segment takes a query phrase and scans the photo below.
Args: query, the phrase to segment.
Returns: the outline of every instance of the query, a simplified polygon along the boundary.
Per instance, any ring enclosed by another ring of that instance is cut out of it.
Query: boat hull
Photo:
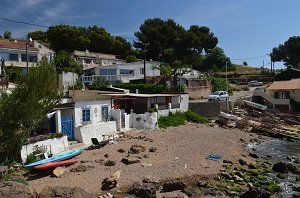
[[[82,153],[83,150],[82,149],[79,149],[75,150],[70,150],[59,154],[52,157],[35,162],[24,166],[30,170],[34,168],[36,166],[44,164],[50,162],[54,162],[66,160],[74,157]]]
[[[53,169],[60,166],[66,166],[70,165],[75,164],[78,160],[74,158],[70,159],[61,161],[54,162],[50,162],[40,165],[34,167],[35,170],[44,170]]]

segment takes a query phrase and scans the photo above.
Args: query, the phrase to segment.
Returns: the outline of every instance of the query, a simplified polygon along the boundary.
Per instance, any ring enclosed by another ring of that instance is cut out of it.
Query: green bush
[[[175,126],[184,125],[186,121],[206,124],[204,123],[209,123],[209,120],[193,112],[189,111],[186,112],[182,112],[170,113],[169,116],[165,117],[160,117],[158,120],[158,126],[161,128],[166,128],[171,126]]]
[[[25,164],[28,164],[33,163],[37,161],[33,153],[32,153],[28,155],[26,160]]]
[[[185,117],[183,113],[177,112],[175,114],[171,113],[170,112],[169,116],[165,117],[160,117],[158,120],[158,126],[161,128],[167,128],[167,127],[183,125],[185,124]]]
[[[204,123],[209,123],[209,120],[191,111],[188,111],[184,113],[186,120],[190,122],[201,123],[206,124]]]
[[[212,78],[211,81],[212,88],[212,92],[219,91],[227,91],[228,93],[232,93],[231,86],[230,88],[228,81],[227,83],[226,79],[220,78]]]
[[[149,113],[153,113],[158,111],[154,106],[153,108],[149,108],[148,111]]]

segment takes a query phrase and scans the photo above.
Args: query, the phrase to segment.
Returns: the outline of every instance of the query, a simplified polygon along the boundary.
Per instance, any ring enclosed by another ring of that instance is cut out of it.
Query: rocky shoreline
[[[147,131],[130,134],[123,140],[114,145],[109,145],[104,149],[86,151],[80,158],[80,163],[66,168],[58,178],[48,175],[37,178],[30,178],[27,183],[28,176],[19,164],[12,164],[9,171],[11,175],[0,182],[0,197],[37,197],[43,198],[52,197],[99,197],[103,198],[122,197],[151,197],[165,198],[178,197],[270,197],[281,190],[276,178],[270,178],[270,173],[275,174],[277,178],[284,178],[290,171],[298,175],[300,168],[298,158],[291,163],[281,162],[277,164],[272,163],[270,156],[259,156],[255,153],[255,149],[246,151],[246,146],[251,142],[268,140],[268,138],[233,129],[225,129],[200,125],[187,125],[158,131],[151,132]],[[222,153],[222,159],[213,161],[204,158],[210,152]],[[294,197],[299,197],[299,186],[295,186]],[[88,183],[91,190],[84,185]],[[99,160],[99,156],[105,157]],[[91,180],[93,176],[97,180]],[[299,176],[294,179],[300,180]],[[106,184],[107,188],[103,188]]]

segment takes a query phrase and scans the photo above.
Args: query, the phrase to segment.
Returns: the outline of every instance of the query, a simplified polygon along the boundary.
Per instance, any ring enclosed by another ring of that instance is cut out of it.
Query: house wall
[[[107,122],[101,122],[94,124],[84,125],[86,126],[75,127],[75,135],[76,133],[75,139],[78,141],[88,145],[89,144],[91,144],[91,138],[96,138],[100,141],[102,141],[103,137],[102,135],[106,135],[117,134],[117,125],[116,121],[109,121]]]
[[[130,114],[132,122],[132,128],[141,129],[156,129],[158,126],[158,122],[157,124],[158,118],[158,114],[156,112],[152,113],[147,112],[144,114],[138,114],[132,113]]]
[[[50,139],[34,143],[35,144],[30,144],[22,146],[21,153],[21,158],[23,163],[26,162],[27,156],[33,152],[34,150],[34,146],[46,146],[47,148],[47,153],[49,154],[51,153],[55,155],[67,150],[68,150],[68,141],[67,136],[62,136],[64,137],[58,138]]]
[[[33,41],[34,47],[38,49],[39,50],[37,59],[39,63],[39,61],[41,61],[43,56],[47,57],[48,61],[51,62],[53,61],[54,55],[54,51],[50,49],[42,44],[36,41]]]
[[[110,121],[108,122],[102,121],[102,116],[101,107],[103,106],[107,106],[108,108],[109,117],[111,117],[111,101],[109,100],[101,100],[97,101],[81,101],[75,102],[75,108],[74,106],[75,111],[74,122],[74,136],[75,140],[88,144],[90,143],[90,138],[95,137],[102,138],[102,135],[109,133],[116,132],[117,130],[117,122],[115,121]],[[82,109],[90,109],[90,121],[88,122],[83,122],[82,119]]]
[[[181,99],[180,106],[180,111],[184,111],[183,112],[188,110],[189,108],[189,94],[180,94]]]
[[[215,101],[211,102],[190,102],[189,105],[189,110],[190,110],[204,117],[209,118],[218,118],[220,111],[230,111],[228,110],[232,109],[233,103],[230,101],[224,102],[226,101]]]
[[[189,97],[196,100],[199,99],[208,98],[209,94],[210,96],[211,91],[211,87],[203,87],[200,86],[196,87],[186,87],[184,88],[184,92],[189,94]]]
[[[78,79],[78,74],[76,73],[68,72],[64,72],[61,74],[59,74],[59,88],[61,91],[62,89],[65,94],[69,89],[71,87],[75,84]]]
[[[111,109],[111,115],[114,121],[116,121],[116,127],[119,132],[121,129],[121,110],[119,109]]]

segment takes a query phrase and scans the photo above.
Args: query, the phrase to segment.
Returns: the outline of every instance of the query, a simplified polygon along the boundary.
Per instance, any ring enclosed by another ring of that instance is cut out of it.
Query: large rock
[[[274,164],[272,168],[273,171],[283,173],[287,173],[288,172],[288,168],[287,164],[283,162],[279,162],[279,163]]]
[[[296,174],[300,174],[300,169],[294,164],[287,164],[288,171],[289,171]]]
[[[122,162],[127,165],[138,163],[142,162],[141,161],[141,160],[134,158],[122,158],[121,162]]]
[[[53,170],[53,174],[54,176],[59,178],[60,177],[66,173],[66,169],[62,167],[57,167]]]
[[[271,196],[270,193],[261,188],[250,187],[247,192],[246,192],[240,197],[245,198],[269,198]]]
[[[104,165],[107,166],[115,166],[116,164],[116,162],[111,160],[107,160]]]
[[[128,191],[129,194],[133,194],[138,197],[143,198],[155,198],[156,196],[156,186],[153,184],[145,184],[141,185],[139,182],[135,182],[131,188]]]
[[[68,187],[63,187],[58,186],[54,187],[46,187],[40,192],[39,197],[40,198],[92,198],[92,195],[88,193],[84,190],[80,188],[76,187],[72,188]]]
[[[241,159],[239,159],[239,163],[242,165],[247,165],[248,164],[245,160]]]
[[[165,192],[169,192],[178,190],[182,190],[187,186],[181,181],[170,181],[172,182],[167,182],[163,184],[163,188],[162,191]]]
[[[0,182],[0,197],[7,198],[19,198],[17,197],[24,198],[33,198],[37,196],[37,193],[30,188],[30,186],[20,183],[13,181],[2,181],[4,182]]]
[[[138,154],[145,151],[145,147],[141,145],[133,144],[135,145],[132,145],[128,152],[128,153],[133,154]]]
[[[249,153],[249,156],[256,159],[260,157],[256,154],[254,153],[253,153]]]
[[[117,184],[121,174],[121,171],[118,171],[114,173],[109,176],[102,181],[102,185],[101,189],[104,190],[109,190],[113,188],[117,187],[118,184]]]

